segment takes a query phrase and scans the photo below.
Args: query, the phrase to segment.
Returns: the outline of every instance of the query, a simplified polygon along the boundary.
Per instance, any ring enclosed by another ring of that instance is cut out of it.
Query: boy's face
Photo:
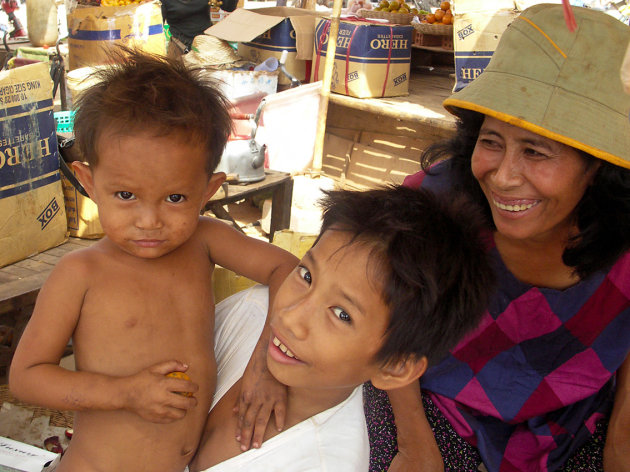
[[[106,130],[99,139],[97,149],[100,160],[94,169],[77,169],[82,182],[98,206],[99,218],[106,236],[127,253],[144,258],[155,258],[165,255],[181,245],[191,237],[197,226],[201,208],[222,182],[224,174],[217,174],[208,179],[205,164],[204,148],[174,135],[155,137],[148,133],[141,133],[129,136],[114,135]]]
[[[316,245],[307,253],[298,266],[288,277],[277,292],[270,316],[272,334],[267,355],[267,364],[272,375],[281,382],[292,387],[315,389],[353,388],[371,378],[379,369],[379,364],[373,361],[382,344],[385,331],[389,321],[389,310],[381,297],[381,284],[375,280],[372,265],[368,265],[368,257],[372,246],[359,243],[347,245],[353,235],[343,231],[330,230],[325,232]]]

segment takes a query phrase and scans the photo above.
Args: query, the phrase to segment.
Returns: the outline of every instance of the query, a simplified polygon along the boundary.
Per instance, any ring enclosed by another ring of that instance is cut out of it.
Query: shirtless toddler
[[[17,348],[10,371],[10,388],[16,398],[53,409],[76,410],[73,439],[56,470],[60,471],[94,472],[147,471],[182,472],[193,456],[203,430],[216,383],[216,365],[213,349],[214,307],[212,288],[212,272],[216,263],[269,287],[272,295],[298,259],[275,246],[245,236],[221,221],[199,216],[202,208],[226,178],[222,173],[213,174],[232,126],[226,101],[214,86],[178,62],[122,48],[114,54],[115,64],[100,72],[99,82],[79,97],[75,119],[75,135],[81,152],[88,163],[72,163],[80,180],[97,205],[105,237],[91,247],[63,256],[40,291],[34,311]],[[77,371],[63,369],[58,364],[70,338],[73,343]],[[168,377],[169,372],[185,372],[190,380]]]

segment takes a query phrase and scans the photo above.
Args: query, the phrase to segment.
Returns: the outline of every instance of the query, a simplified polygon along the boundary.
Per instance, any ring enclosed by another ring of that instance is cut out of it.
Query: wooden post
[[[326,56],[324,67],[317,123],[316,134],[313,156],[312,175],[317,177],[321,174],[323,154],[324,139],[325,135],[328,105],[331,87],[332,76],[340,18],[342,4],[343,0],[334,0]]]

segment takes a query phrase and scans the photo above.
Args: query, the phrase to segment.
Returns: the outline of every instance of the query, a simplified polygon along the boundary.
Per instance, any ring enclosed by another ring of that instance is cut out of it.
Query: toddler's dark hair
[[[208,78],[201,69],[186,67],[182,61],[121,46],[112,50],[109,57],[111,62],[107,67],[99,68],[89,77],[97,82],[81,93],[75,104],[74,130],[77,144],[85,160],[93,166],[98,165],[97,143],[104,129],[130,136],[139,132],[149,132],[157,137],[175,135],[189,142],[197,143],[207,149],[207,160],[206,169],[209,175],[216,169],[231,131],[232,122],[228,112],[229,103],[213,81]]]
[[[482,228],[483,219],[476,206],[463,196],[440,198],[428,191],[396,186],[365,191],[328,191],[322,200],[323,220],[320,235],[329,230],[346,231],[354,235],[350,244],[365,244],[372,246],[369,274],[377,274],[383,291],[383,299],[390,309],[390,319],[377,360],[385,364],[404,360],[412,356],[419,358],[426,356],[430,365],[439,362],[466,333],[477,326],[488,304],[494,285],[494,273],[488,255]]]

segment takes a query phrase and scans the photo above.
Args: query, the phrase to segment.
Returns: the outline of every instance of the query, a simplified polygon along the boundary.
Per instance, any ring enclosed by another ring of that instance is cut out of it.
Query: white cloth
[[[252,449],[203,471],[206,472],[229,472],[236,471],[259,472],[308,472],[323,471],[366,472],[369,466],[369,445],[363,407],[362,386],[358,386],[345,401],[298,424],[265,441],[260,449]],[[264,325],[268,306],[268,287],[255,286],[226,299],[217,305],[215,313],[215,351],[218,367],[218,381],[213,407],[242,375]]]

